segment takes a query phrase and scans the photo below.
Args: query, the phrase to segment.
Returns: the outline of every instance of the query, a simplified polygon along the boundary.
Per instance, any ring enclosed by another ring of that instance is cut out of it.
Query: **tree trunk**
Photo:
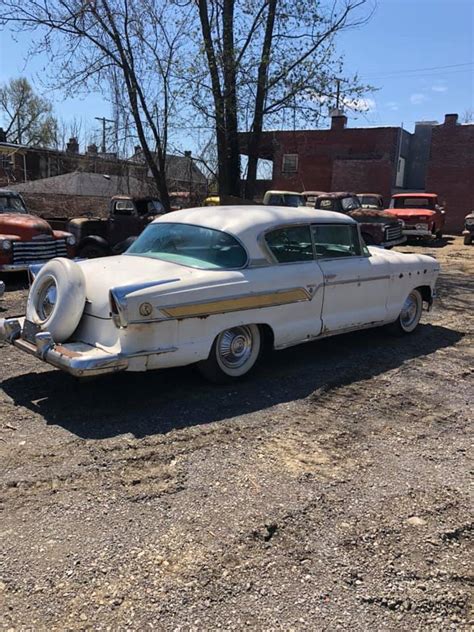
[[[274,26],[277,0],[269,0],[265,34],[258,74],[253,124],[249,134],[248,149],[248,165],[245,189],[245,197],[251,200],[255,196],[259,150],[261,139],[263,124],[263,118],[265,102],[267,94],[267,80]]]
[[[225,52],[223,67],[224,83],[225,130],[226,138],[226,185],[225,190],[220,194],[240,197],[240,161],[238,129],[236,83],[234,39],[234,0],[224,0],[223,7],[223,48]]]

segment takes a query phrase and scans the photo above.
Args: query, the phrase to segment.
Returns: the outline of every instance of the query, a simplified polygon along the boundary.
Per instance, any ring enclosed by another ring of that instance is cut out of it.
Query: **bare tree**
[[[13,143],[43,146],[50,146],[54,141],[57,123],[52,113],[52,105],[48,100],[36,94],[27,79],[22,77],[12,80],[0,87],[0,119],[3,123],[8,140]]]
[[[306,124],[317,121],[329,98],[335,106],[336,78],[342,75],[342,60],[336,55],[335,42],[337,34],[346,29],[362,25],[369,19],[368,0],[334,0],[326,5],[308,0],[260,0],[253,2],[230,0],[194,0],[198,9],[204,53],[207,64],[207,73],[197,73],[194,102],[204,115],[210,116],[205,96],[211,93],[219,159],[219,189],[221,194],[240,195],[240,174],[238,137],[239,128],[248,131],[247,140],[248,165],[246,184],[246,197],[254,197],[262,130],[267,125],[284,121],[290,114],[294,122],[297,117]],[[341,100],[354,102],[368,89],[355,78],[339,82]]]
[[[164,205],[169,209],[169,199],[166,181],[166,150],[168,122],[172,105],[171,72],[185,29],[185,11],[181,11],[182,20],[172,12],[173,7],[166,0],[160,3],[150,0],[3,0],[0,12],[0,20],[11,27],[36,31],[41,38],[35,51],[47,53],[54,62],[54,68],[60,78],[58,86],[70,92],[91,87],[109,90],[111,73],[115,75],[115,91],[122,90],[122,107],[127,107],[133,120],[133,126],[149,170],[156,184]],[[157,106],[158,101],[164,104],[160,110]]]

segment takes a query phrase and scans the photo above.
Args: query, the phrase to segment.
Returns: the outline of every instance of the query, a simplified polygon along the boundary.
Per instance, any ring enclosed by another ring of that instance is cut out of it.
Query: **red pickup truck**
[[[27,270],[30,265],[43,263],[55,257],[70,257],[74,256],[75,237],[69,232],[53,230],[46,221],[28,212],[22,197],[19,193],[11,190],[0,189],[0,272],[21,271]]]
[[[392,196],[389,209],[387,211],[399,219],[404,221],[405,225],[403,232],[407,238],[414,237],[414,238],[431,239],[442,237],[445,223],[445,210],[439,203],[437,194],[431,193],[400,193]]]

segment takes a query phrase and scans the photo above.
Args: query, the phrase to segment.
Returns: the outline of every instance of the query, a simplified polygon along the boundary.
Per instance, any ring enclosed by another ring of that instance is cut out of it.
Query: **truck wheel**
[[[233,327],[224,331],[217,336],[212,346],[208,359],[198,363],[198,370],[209,380],[216,383],[230,383],[248,374],[255,366],[260,355],[262,347],[260,329],[256,324]]]
[[[435,233],[436,238],[438,239],[442,239],[443,235],[443,233],[442,228],[441,230],[437,230]]]
[[[412,333],[418,325],[422,314],[423,299],[419,290],[415,289],[410,292],[403,305],[401,311],[396,321],[388,326],[390,333],[401,336],[403,335]]]
[[[472,235],[465,235],[464,238],[464,245],[470,245],[472,242]]]
[[[55,258],[44,265],[38,273],[32,284],[28,298],[26,312],[26,319],[39,326],[41,331],[48,331],[55,342],[60,343],[66,341],[75,330],[81,319],[85,303],[85,279],[82,269],[77,263],[65,258]]]
[[[81,247],[78,252],[78,258],[87,258],[89,259],[103,257],[108,255],[108,253],[102,245],[90,242]]]

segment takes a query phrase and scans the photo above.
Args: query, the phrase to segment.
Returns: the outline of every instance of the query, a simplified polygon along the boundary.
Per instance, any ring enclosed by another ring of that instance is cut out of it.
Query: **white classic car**
[[[357,222],[343,214],[308,209],[265,206],[232,206],[187,209],[162,216],[149,225],[124,255],[77,262],[61,258],[50,261],[33,275],[25,317],[0,320],[0,336],[17,347],[77,376],[95,375],[118,371],[139,371],[196,364],[204,375],[213,381],[228,381],[246,375],[256,364],[265,345],[279,349],[339,333],[388,324],[398,333],[411,333],[419,323],[423,306],[431,306],[440,265],[430,256],[398,253],[364,245]]]

